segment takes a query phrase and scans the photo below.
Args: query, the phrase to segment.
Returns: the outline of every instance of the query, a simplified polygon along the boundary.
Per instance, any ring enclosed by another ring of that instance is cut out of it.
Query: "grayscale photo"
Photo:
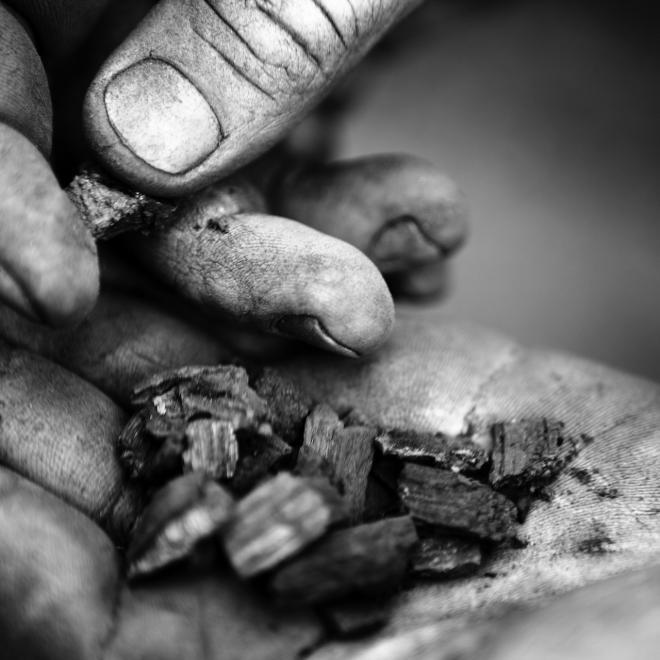
[[[660,12],[646,0],[0,0],[0,660],[658,660],[660,649]]]

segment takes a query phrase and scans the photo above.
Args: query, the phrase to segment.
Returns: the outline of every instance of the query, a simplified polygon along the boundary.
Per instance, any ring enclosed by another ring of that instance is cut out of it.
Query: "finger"
[[[263,0],[247,3],[236,0],[163,0],[106,63],[88,92],[85,111],[87,133],[95,152],[107,166],[138,188],[156,195],[177,195],[197,189],[233,171],[275,143],[326,92],[337,77],[353,64],[387,28],[419,0],[288,0],[281,2]]]
[[[117,539],[129,528],[136,512],[136,493],[125,486],[121,469],[115,451],[115,441],[126,420],[125,414],[108,398],[90,384],[43,358],[8,346],[3,342],[0,346],[0,408],[2,412],[2,432],[0,436],[0,463],[35,482],[99,522]]]
[[[2,657],[29,660],[49,658],[53,660],[82,660],[99,656],[99,650],[112,631],[112,617],[119,577],[117,557],[110,539],[87,518],[44,490],[4,468],[0,468],[0,617],[0,634],[3,646]]]
[[[275,186],[274,212],[301,222],[354,245],[370,257],[384,274],[405,272],[418,266],[442,261],[461,245],[466,235],[465,209],[462,197],[455,185],[430,164],[418,158],[400,155],[384,155],[297,169],[284,176],[279,185]]]
[[[220,312],[268,331],[302,340],[337,353],[354,357],[373,351],[385,341],[393,326],[393,305],[384,281],[372,263],[352,247],[290,220],[256,213],[241,212],[245,207],[235,206],[236,195],[225,195],[218,189],[181,208],[173,224],[145,238],[132,237],[125,243],[143,264],[186,297],[198,303],[206,310]]]
[[[231,361],[233,354],[216,338],[212,337],[206,332],[151,303],[132,295],[109,291],[100,296],[97,306],[85,321],[73,329],[54,330],[26,320],[6,309],[0,312],[0,335],[13,344],[53,360],[97,387],[120,404],[128,405],[132,388],[139,382],[158,372],[191,364],[208,365]]]
[[[50,149],[50,107],[45,74],[30,39],[17,19],[0,5],[0,187],[3,193],[0,203],[0,298],[32,318],[54,324],[77,321],[90,310],[98,292],[98,268],[94,243],[66,196],[60,189],[45,159]]]

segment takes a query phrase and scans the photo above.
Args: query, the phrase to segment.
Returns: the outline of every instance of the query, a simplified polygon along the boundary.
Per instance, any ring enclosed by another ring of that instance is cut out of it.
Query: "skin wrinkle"
[[[227,28],[229,35],[233,36],[248,52],[256,62],[251,66],[254,70],[251,78],[264,72],[273,83],[261,86],[269,90],[274,97],[277,93],[289,95],[293,93],[304,97],[306,91],[310,85],[314,84],[315,71],[304,64],[300,57],[300,51],[295,58],[292,52],[287,52],[283,62],[277,62],[261,53],[255,44],[251,42],[250,37],[243,33],[244,27],[235,24],[233,14],[231,18],[225,10],[246,12],[234,2],[223,5],[221,11],[216,0],[202,0],[202,4],[208,7],[215,15],[222,25]],[[205,20],[200,20],[197,11],[191,17],[191,21],[194,21],[193,30],[197,33],[208,30],[211,24]],[[276,75],[276,71],[284,72],[289,84],[285,84],[280,75]],[[274,86],[278,81],[282,81],[279,86]],[[211,43],[216,40],[210,38]]]
[[[352,0],[345,0],[351,11],[354,19],[354,39],[358,39],[360,34],[359,23],[357,15]]]
[[[216,6],[212,0],[202,0],[202,4],[190,17],[190,24],[192,31],[210,47],[233,69],[236,74],[242,77],[250,84],[267,96],[272,100],[276,100],[276,92],[283,92],[282,87],[276,85],[278,79],[271,70],[272,66],[241,33],[224,13]],[[254,61],[251,72],[246,72],[247,63],[239,63],[234,59],[237,49],[233,47],[231,58],[225,50],[221,50],[218,42],[233,42],[234,47],[239,45],[245,48]],[[212,26],[213,22],[204,17],[199,16],[200,7],[205,5],[212,11],[216,18],[225,29],[224,39],[217,38],[210,38],[204,34]],[[267,85],[259,81],[257,77],[263,73],[268,77],[269,81]]]
[[[216,45],[202,34],[193,26],[193,30],[196,35],[213,50],[215,54],[229,66],[237,75],[262,94],[275,101],[276,97],[270,92],[260,85],[257,81],[253,79],[234,61],[225,53],[219,49]]]
[[[325,6],[321,0],[310,0],[321,12],[327,20],[331,26],[337,37],[341,42],[345,50],[348,50],[349,47],[345,38],[340,29],[329,10]]]
[[[301,33],[292,26],[287,23],[283,19],[277,12],[277,10],[273,5],[272,0],[255,0],[255,7],[272,21],[273,25],[277,26],[280,30],[284,32],[306,57],[312,61],[320,72],[326,73],[319,57],[313,51],[309,43]]]

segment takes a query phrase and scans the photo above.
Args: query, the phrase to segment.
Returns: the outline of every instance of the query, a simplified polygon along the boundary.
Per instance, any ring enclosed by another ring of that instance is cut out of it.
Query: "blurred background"
[[[471,233],[468,243],[452,262],[452,290],[445,304],[448,312],[505,331],[525,344],[558,347],[660,380],[660,25],[650,2],[537,1],[525,2],[430,2],[400,29],[391,52],[374,72],[342,131],[340,156],[356,156],[384,151],[411,152],[438,164],[459,183],[469,200]]]

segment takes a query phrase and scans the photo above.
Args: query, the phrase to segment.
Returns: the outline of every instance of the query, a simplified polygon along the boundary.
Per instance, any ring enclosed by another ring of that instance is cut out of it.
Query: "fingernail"
[[[404,216],[391,221],[377,233],[367,251],[368,256],[376,263],[383,272],[390,272],[405,269],[412,264],[427,263],[438,259],[441,255],[439,248],[422,232],[416,220],[411,216]]]
[[[122,142],[138,157],[153,167],[169,174],[180,174],[193,168],[203,162],[218,146],[221,136],[221,128],[217,118],[210,106],[198,89],[177,70],[166,62],[154,59],[146,59],[135,64],[116,75],[107,86],[104,98],[109,120]]]
[[[280,318],[274,325],[272,329],[277,333],[285,336],[304,341],[312,345],[349,357],[357,358],[360,355],[355,351],[335,340],[323,327],[318,319],[310,315],[291,315]]]
[[[5,269],[0,266],[0,299],[12,308],[32,320],[41,323],[45,322],[38,310],[35,308],[24,291],[22,287]]]

